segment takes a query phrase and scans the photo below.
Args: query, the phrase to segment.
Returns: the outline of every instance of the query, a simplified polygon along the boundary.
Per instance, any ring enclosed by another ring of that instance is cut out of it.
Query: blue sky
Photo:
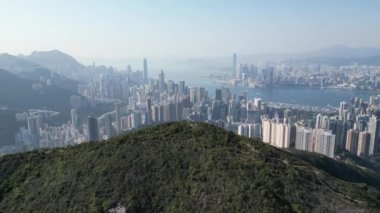
[[[97,58],[118,59],[132,57],[145,57],[180,56],[190,57],[230,55],[233,51],[242,54],[276,52],[297,52],[321,48],[337,44],[347,45],[353,47],[380,47],[380,1],[376,0],[233,0],[155,0],[148,1],[140,0],[131,1],[110,0],[0,0],[0,52],[21,53],[27,54],[34,50],[43,50],[58,49],[78,57],[87,58]]]

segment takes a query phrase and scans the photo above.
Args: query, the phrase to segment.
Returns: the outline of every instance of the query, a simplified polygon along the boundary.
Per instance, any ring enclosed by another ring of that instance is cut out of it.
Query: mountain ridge
[[[5,53],[0,54],[0,68],[6,70],[11,73],[28,80],[35,81],[41,81],[42,77],[45,81],[50,78],[51,83],[56,86],[76,92],[77,82],[71,79],[69,79],[65,76],[51,70],[39,64],[34,63],[27,60],[23,58],[12,55]]]
[[[66,211],[90,211],[105,212],[118,206],[125,207],[128,212],[155,211],[233,211],[274,212],[308,212],[377,211],[380,206],[380,188],[367,180],[349,181],[341,179],[324,170],[323,162],[337,164],[344,172],[348,165],[326,161],[327,157],[305,153],[305,158],[318,159],[314,163],[301,159],[299,154],[277,149],[261,142],[238,136],[217,127],[202,123],[177,122],[146,128],[102,142],[90,142],[75,147],[54,149],[9,155],[0,158],[0,211]]]
[[[38,51],[34,50],[30,55],[21,55],[22,58],[29,61],[43,66],[55,72],[60,73],[66,76],[71,77],[77,77],[80,73],[78,72],[84,71],[86,67],[77,61],[74,57],[59,50],[42,51]]]

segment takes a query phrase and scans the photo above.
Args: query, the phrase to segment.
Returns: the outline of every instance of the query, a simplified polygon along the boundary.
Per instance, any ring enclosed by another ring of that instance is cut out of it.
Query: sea
[[[247,91],[248,97],[250,99],[257,97],[262,99],[263,101],[272,102],[289,103],[294,104],[325,107],[326,106],[339,107],[340,102],[344,101],[348,102],[353,98],[357,97],[369,102],[369,97],[375,95],[380,95],[380,92],[370,91],[345,90],[335,89],[305,88],[282,87],[264,88],[251,88],[222,84],[217,82],[215,78],[210,78],[208,74],[220,74],[220,71],[213,69],[196,69],[183,71],[174,70],[165,70],[165,76],[166,80],[173,80],[177,82],[181,80],[185,80],[187,87],[203,87],[207,90],[209,95],[213,96],[216,88],[220,88],[225,87],[229,88],[231,92],[237,95],[242,95],[243,91]]]

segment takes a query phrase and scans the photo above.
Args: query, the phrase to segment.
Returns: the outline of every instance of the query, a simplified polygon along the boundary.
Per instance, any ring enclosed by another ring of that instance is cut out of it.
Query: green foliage
[[[114,138],[108,141],[87,143],[75,147],[46,150],[5,156],[0,159],[0,211],[9,212],[41,211],[48,212],[105,212],[119,205],[126,207],[131,212],[163,212],[192,212],[196,211],[229,212],[274,212],[345,211],[376,210],[380,205],[380,197],[379,186],[364,178],[357,182],[343,178],[338,174],[334,174],[310,160],[321,156],[283,151],[259,142],[248,139],[207,124],[179,122],[160,125],[132,132],[127,135]],[[342,172],[351,166],[331,161],[333,168],[340,167]]]

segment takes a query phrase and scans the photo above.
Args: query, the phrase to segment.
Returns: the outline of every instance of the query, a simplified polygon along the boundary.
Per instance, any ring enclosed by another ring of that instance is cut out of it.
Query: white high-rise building
[[[197,100],[197,94],[196,96],[197,92],[197,88],[190,88],[190,93],[189,91],[190,95],[190,102],[194,104],[195,103],[199,100]]]
[[[260,110],[261,108],[262,99],[260,98],[254,98],[254,107],[255,107]]]
[[[271,128],[271,138],[269,142],[269,144],[274,145],[275,145],[275,141],[277,140],[276,136],[277,132],[277,128],[276,121],[272,120],[270,120]]]
[[[302,126],[297,125],[296,128],[296,136],[295,147],[296,149],[306,151],[313,152],[314,141],[313,140],[313,133],[312,129],[309,129]]]
[[[259,138],[260,136],[261,129],[261,125],[259,123],[255,123],[253,124],[240,124],[238,127],[238,135],[245,136],[251,138]]]
[[[315,128],[321,128],[322,124],[322,115],[320,114],[319,113],[316,117]]]
[[[290,134],[291,126],[287,124],[280,123],[272,120],[266,119],[262,119],[262,124],[263,142],[268,143],[279,148],[288,148],[290,144]]]
[[[379,144],[380,126],[380,121],[377,117],[373,115],[374,116],[370,117],[368,124],[368,130],[371,135],[369,147],[369,156],[373,155],[373,154],[377,153],[378,148]]]
[[[343,120],[345,116],[344,117],[345,110],[348,110],[348,106],[347,102],[343,102],[345,101],[341,102],[340,101],[339,115],[339,119],[342,120]]]
[[[329,117],[325,115],[324,117],[323,115],[321,126],[321,128],[326,130],[330,128],[330,119]]]
[[[331,133],[333,132],[320,129],[315,129],[313,130],[314,136],[314,152],[316,152],[327,156],[332,158],[334,157],[335,147],[335,134],[333,134]]]
[[[262,122],[262,132],[263,142],[268,143],[270,143],[271,139],[271,121],[268,119],[263,119]]]
[[[249,137],[249,129],[248,124],[240,124],[238,127],[238,135],[243,136]]]
[[[279,123],[273,123],[271,124],[275,126],[275,130],[274,141],[272,138],[271,144],[279,148],[289,148],[290,142],[290,125]]]
[[[76,130],[78,127],[78,117],[77,110],[74,108],[72,108],[71,111],[71,118],[72,128],[73,126]]]
[[[131,116],[131,128],[139,128],[141,125],[142,124],[141,113],[133,113],[129,116]]]

